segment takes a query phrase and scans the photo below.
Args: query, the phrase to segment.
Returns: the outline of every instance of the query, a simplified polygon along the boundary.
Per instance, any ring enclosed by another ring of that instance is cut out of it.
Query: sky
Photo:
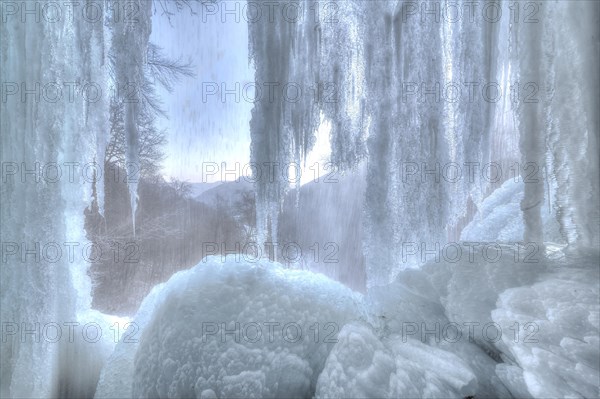
[[[193,15],[186,9],[169,18],[158,13],[153,16],[151,42],[158,45],[172,58],[191,59],[195,67],[196,77],[183,79],[171,94],[162,88],[159,92],[169,119],[159,121],[160,126],[167,129],[168,144],[165,150],[167,157],[163,164],[163,174],[166,179],[173,177],[191,182],[213,181],[220,176],[206,172],[216,164],[219,169],[224,161],[229,169],[233,169],[236,162],[242,167],[250,160],[250,140],[249,123],[253,104],[248,100],[244,100],[244,85],[254,81],[254,68],[248,63],[248,48],[247,23],[243,18],[236,22],[234,17],[226,18],[224,23],[219,16],[205,15],[199,12]],[[223,83],[228,90],[237,91],[239,102],[233,94],[226,96],[224,104],[220,94]],[[239,82],[239,90],[234,89]],[[216,90],[217,94],[209,94]],[[233,176],[228,175],[227,181]],[[252,98],[250,94],[245,98]]]

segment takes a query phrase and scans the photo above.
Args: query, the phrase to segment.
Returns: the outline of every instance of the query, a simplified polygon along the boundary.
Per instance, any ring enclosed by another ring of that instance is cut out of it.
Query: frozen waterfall
[[[8,398],[255,397],[598,397],[599,390],[600,113],[600,2],[580,0],[525,1],[303,0],[87,0],[61,2],[47,1],[0,1],[1,329],[0,396]],[[219,71],[228,70],[228,32],[218,41],[211,36],[197,45],[198,68],[167,57],[148,61],[154,18],[168,18],[186,41],[200,40],[203,24],[233,18],[247,30],[249,61],[255,75],[251,119],[242,121],[238,111],[244,81],[215,83]],[[187,173],[204,172],[209,157],[233,152],[231,143],[193,153],[191,147],[229,135],[244,140],[225,120],[234,118],[248,134],[246,167],[251,173],[198,186],[197,196],[184,179],[163,174],[162,161],[180,157],[189,162]],[[219,87],[223,108],[206,108],[206,93],[196,93],[174,117],[180,125],[168,124],[162,102],[181,76],[196,77],[196,87]],[[261,250],[290,237],[295,249],[326,258],[342,253],[342,262],[289,260],[280,249],[270,259]],[[108,256],[113,269],[92,268],[99,247],[90,236],[108,245],[114,237],[126,243]],[[331,177],[305,184],[291,174],[312,172],[315,152]],[[106,170],[109,149],[122,148],[112,171]],[[170,139],[190,153],[161,153]],[[125,305],[97,298],[138,294]],[[200,113],[213,113],[211,123],[195,124]],[[445,338],[451,327],[465,334],[453,341]],[[203,58],[203,46],[214,46],[215,59]],[[188,13],[188,25],[179,25],[175,16]],[[487,335],[490,325],[501,332],[492,340]],[[151,174],[142,166],[155,161]]]

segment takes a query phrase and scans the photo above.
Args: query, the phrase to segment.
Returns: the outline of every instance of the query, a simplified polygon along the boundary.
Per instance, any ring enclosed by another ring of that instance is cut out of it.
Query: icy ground
[[[432,260],[420,270],[406,270],[392,284],[362,296],[325,277],[305,271],[287,270],[277,263],[244,261],[230,256],[209,258],[188,271],[180,272],[150,293],[134,320],[141,329],[139,344],[120,341],[102,373],[96,398],[139,397],[242,397],[246,398],[279,397],[439,397],[598,397],[599,270],[597,253],[572,259],[568,253],[547,250],[535,263],[515,262],[515,253],[506,247],[500,259],[490,263],[475,252],[472,259],[455,263]]]

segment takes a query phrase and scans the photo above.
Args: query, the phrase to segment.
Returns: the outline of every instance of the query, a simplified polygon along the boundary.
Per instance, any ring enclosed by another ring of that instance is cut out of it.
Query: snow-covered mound
[[[496,304],[501,293],[510,288],[525,286],[532,284],[540,273],[546,270],[548,260],[545,256],[544,249],[536,246],[504,245],[491,243],[462,248],[463,254],[462,261],[457,263],[445,262],[427,264],[422,268],[434,286],[440,297],[440,302],[448,319],[463,325],[467,323],[479,323],[479,327],[472,331],[473,339],[481,346],[494,354],[507,349],[502,347],[502,341],[494,342],[494,326],[484,333],[482,326],[493,322],[491,312],[496,308]],[[506,335],[513,323],[509,323],[500,326]],[[468,251],[472,251],[472,259],[469,259]]]
[[[135,367],[133,375],[133,397],[234,397],[253,398],[276,397],[311,397],[314,393],[318,377],[340,330],[347,322],[361,318],[362,298],[347,288],[322,276],[302,271],[286,270],[280,265],[269,262],[236,262],[232,256],[221,262],[219,257],[212,257],[185,273],[185,278],[176,277],[170,280],[162,291],[151,319],[143,329],[139,345],[135,350]]]
[[[459,325],[463,336],[458,336],[453,325],[446,316],[438,294],[427,273],[417,270],[407,270],[400,273],[393,283],[370,292],[365,301],[371,314],[370,325],[355,323],[345,326],[340,334],[339,341],[328,358],[326,366],[319,379],[316,397],[329,398],[374,398],[434,397],[441,398],[474,396],[480,398],[491,398],[512,397],[495,372],[497,362],[473,341],[468,336],[463,325]]]
[[[323,398],[435,398],[465,397],[469,396],[497,398],[511,396],[499,380],[493,376],[495,363],[473,344],[459,344],[455,347],[446,343],[438,345],[398,334],[387,337],[378,338],[372,328],[366,325],[349,324],[340,332],[339,341],[328,358],[326,366],[319,379],[316,397]],[[480,374],[480,378],[494,379],[495,386],[480,385],[476,374]],[[453,352],[459,348],[464,351],[459,355]]]

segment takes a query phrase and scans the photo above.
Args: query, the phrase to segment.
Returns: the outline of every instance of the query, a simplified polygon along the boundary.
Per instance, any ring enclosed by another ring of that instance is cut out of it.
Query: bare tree
[[[256,241],[256,218],[255,195],[253,191],[244,191],[241,198],[234,206],[237,210],[239,215],[238,221],[244,233],[244,245]]]
[[[183,62],[181,58],[173,59],[168,58],[164,53],[163,49],[156,44],[150,43],[148,50],[148,56],[146,66],[149,76],[157,82],[169,92],[173,93],[174,85],[179,82],[182,77],[195,77],[194,67],[192,61]]]
[[[206,4],[213,4],[217,2],[217,0],[154,0],[153,3],[154,11],[155,15],[158,11],[160,14],[166,16],[171,22],[171,17],[177,13],[186,10],[193,14],[197,14],[192,5],[199,4],[203,6]]]
[[[165,130],[158,129],[156,121],[159,116],[167,117],[159,97],[156,91],[156,83],[171,93],[182,77],[194,77],[195,75],[191,61],[184,62],[180,59],[171,59],[167,57],[159,46],[149,43],[148,55],[144,70],[144,74],[138,88],[137,92],[141,110],[138,121],[139,137],[139,155],[140,163],[139,167],[141,176],[149,177],[157,174],[165,157],[163,149],[167,142]],[[111,99],[110,114],[110,120],[111,138],[106,150],[105,162],[112,165],[117,165],[125,170],[125,150],[126,146],[124,120],[125,99],[114,95]],[[111,64],[117,61],[110,56]]]
[[[191,186],[189,182],[180,180],[172,177],[169,184],[175,191],[175,192],[178,197],[186,199],[190,197],[191,193]]]
[[[161,164],[165,157],[163,149],[167,142],[165,130],[159,130],[155,125],[156,116],[150,112],[149,108],[143,108],[138,122],[139,126],[139,145],[140,175],[146,177],[155,175],[160,171]],[[125,154],[125,132],[123,120],[124,114],[124,105],[116,98],[112,98],[111,103],[110,122],[111,136],[106,149],[105,158],[105,163],[111,165],[115,165],[125,170],[126,159]]]

